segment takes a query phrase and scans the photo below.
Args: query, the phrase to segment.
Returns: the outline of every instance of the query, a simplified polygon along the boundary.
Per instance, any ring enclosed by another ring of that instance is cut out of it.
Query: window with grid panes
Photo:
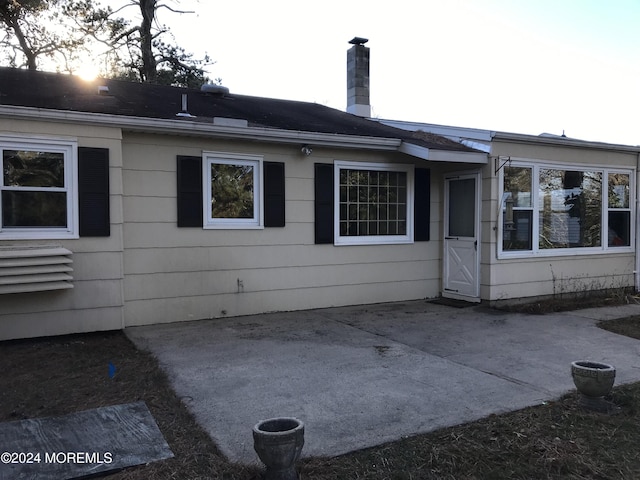
[[[359,165],[337,163],[338,189],[338,238],[345,239],[345,243],[350,243],[349,239],[368,237],[367,243],[404,242],[408,237],[412,226],[409,210],[411,193],[412,170],[404,166],[374,165],[368,164],[366,169]]]

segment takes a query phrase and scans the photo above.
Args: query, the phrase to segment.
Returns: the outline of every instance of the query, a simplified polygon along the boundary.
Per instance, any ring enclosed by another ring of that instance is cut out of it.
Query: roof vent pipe
[[[187,93],[183,93],[182,96],[182,108],[181,112],[177,113],[176,116],[179,117],[194,117],[194,116],[188,113],[187,97]]]

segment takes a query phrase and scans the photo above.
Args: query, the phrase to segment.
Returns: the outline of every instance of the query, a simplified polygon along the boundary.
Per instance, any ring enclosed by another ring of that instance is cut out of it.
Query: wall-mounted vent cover
[[[73,288],[72,252],[59,246],[9,246],[0,248],[0,294],[31,292],[65,289]]]

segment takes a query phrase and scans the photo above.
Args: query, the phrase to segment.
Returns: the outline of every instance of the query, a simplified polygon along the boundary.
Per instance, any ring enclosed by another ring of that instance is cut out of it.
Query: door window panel
[[[475,184],[475,179],[449,180],[449,209],[448,236],[461,237],[475,237],[475,203],[476,199]]]

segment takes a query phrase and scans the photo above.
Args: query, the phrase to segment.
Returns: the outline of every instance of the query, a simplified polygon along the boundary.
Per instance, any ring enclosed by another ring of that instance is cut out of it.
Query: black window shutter
[[[285,168],[284,163],[276,162],[263,162],[264,174],[264,223],[265,227],[285,227]]]
[[[98,148],[78,147],[78,200],[79,222],[79,236],[84,237],[95,237],[110,236],[109,177],[109,149]]]
[[[414,206],[414,241],[426,241],[430,240],[430,169],[416,168],[414,176],[415,181]]]
[[[202,178],[202,158],[198,156],[177,156],[177,195],[178,227],[203,227],[203,201]]]
[[[315,164],[315,202],[314,206],[315,216],[315,244],[321,244],[334,243],[334,166],[331,164]]]

